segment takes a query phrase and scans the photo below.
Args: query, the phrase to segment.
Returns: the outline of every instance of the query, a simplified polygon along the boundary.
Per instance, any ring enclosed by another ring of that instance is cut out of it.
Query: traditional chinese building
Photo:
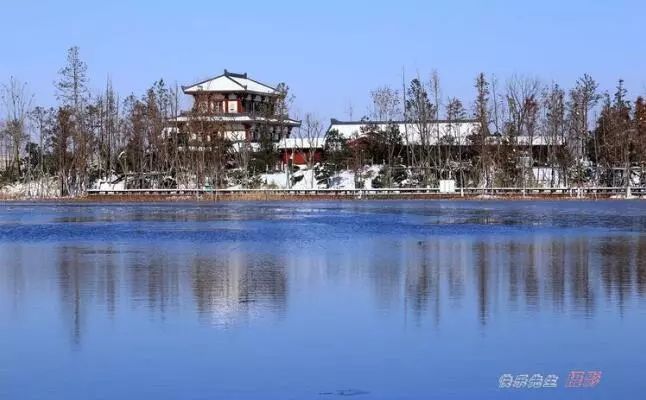
[[[244,143],[248,143],[255,147],[262,139],[277,143],[282,139],[289,137],[293,128],[300,126],[300,122],[289,118],[281,104],[283,94],[276,88],[249,78],[246,73],[242,74],[234,73],[224,70],[223,74],[182,88],[184,93],[193,97],[193,105],[191,111],[182,115],[175,119],[179,131],[187,136],[189,148],[201,148],[211,141],[213,133],[218,133],[229,139],[237,149]]]

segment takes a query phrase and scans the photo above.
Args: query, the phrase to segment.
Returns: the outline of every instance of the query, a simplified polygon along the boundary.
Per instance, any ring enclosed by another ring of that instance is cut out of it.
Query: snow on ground
[[[324,188],[327,186],[324,184],[320,185],[316,182],[315,173],[313,169],[308,170],[301,170],[294,174],[294,176],[303,176],[303,178],[296,182],[292,185],[292,189],[313,189]]]
[[[292,173],[292,177],[296,178],[301,177],[303,178],[292,184],[291,189],[301,190],[304,189],[323,189],[328,187],[325,182],[321,183],[317,183],[314,169],[302,169]],[[355,189],[355,175],[354,171],[348,170],[343,170],[330,177],[330,189]],[[261,174],[262,188],[272,188],[283,189],[287,188],[287,172],[277,172],[273,173]],[[381,165],[365,166],[361,172],[364,182],[364,189],[372,189],[372,181],[378,174],[382,167]]]
[[[330,188],[339,189],[355,189],[355,175],[353,171],[348,170],[344,170],[331,177],[330,182]]]
[[[271,187],[281,189],[286,187],[287,181],[287,172],[277,172],[275,173],[271,173],[261,174],[261,182],[263,183],[262,187],[273,188]]]
[[[384,167],[381,165],[369,165],[371,166],[366,166],[362,168],[362,173],[364,177],[364,189],[373,189],[372,182],[375,177],[376,178],[380,170]]]
[[[28,182],[17,182],[0,188],[0,197],[17,198],[47,198],[60,196],[60,186],[57,178],[53,177],[51,178],[45,178]]]
[[[533,167],[532,171],[536,187],[549,187],[552,182],[558,185],[562,182],[559,172],[556,168],[546,167]]]
[[[292,178],[302,177],[303,178],[291,185],[291,189],[295,189],[299,190],[306,189],[311,189],[326,188],[325,184],[319,185],[315,179],[315,173],[313,169],[304,169],[291,173]],[[274,173],[261,174],[262,188],[272,188],[283,189],[287,188],[287,172],[278,172]]]
[[[313,189],[323,189],[328,188],[328,183],[330,189],[357,189],[355,171],[351,170],[342,170],[330,177],[329,182],[317,183],[315,169],[302,168],[291,174],[293,184],[288,185],[287,172],[283,171],[272,173],[260,174],[261,188],[285,189],[289,187],[296,190]],[[53,177],[27,183],[22,182],[4,186],[0,190],[0,198],[31,198],[56,197],[60,196],[60,186],[57,178]],[[92,189],[111,190],[121,190],[125,188],[125,180],[121,177],[114,175],[109,177],[95,181],[92,185]],[[360,177],[363,181],[363,189],[373,189],[373,181],[378,175],[383,166],[379,165],[364,166],[360,172]],[[554,173],[554,181],[559,181],[558,172],[549,168],[534,168],[533,172],[536,180],[536,185],[548,187]],[[195,177],[184,177],[186,182],[178,184],[179,188],[194,188]],[[240,185],[231,185],[228,189],[243,189]],[[635,196],[621,194],[616,198],[631,198]]]
[[[93,189],[108,190],[125,190],[125,179],[121,179],[115,175],[114,175],[104,179],[100,179],[94,182],[92,186]]]
[[[355,172],[351,170],[342,170],[330,178],[330,188],[339,189],[353,189],[357,188],[355,181]],[[383,166],[381,165],[372,165],[370,166],[365,166],[361,169],[360,173],[363,179],[363,189],[373,189],[372,182],[374,178],[376,178]]]

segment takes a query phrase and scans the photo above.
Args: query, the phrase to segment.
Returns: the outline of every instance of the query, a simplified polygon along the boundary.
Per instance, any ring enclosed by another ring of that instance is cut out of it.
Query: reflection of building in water
[[[240,322],[261,314],[282,313],[286,304],[287,279],[284,269],[273,256],[253,256],[233,250],[220,254],[205,252],[201,255],[186,256],[154,248],[131,250],[126,246],[92,247],[62,246],[56,252],[57,278],[63,319],[75,344],[81,343],[85,324],[91,313],[105,310],[110,318],[118,318],[123,308],[142,309],[164,320],[169,312],[177,312],[193,300],[198,315],[217,325],[228,325]],[[20,270],[12,274],[16,283],[21,275]]]
[[[229,325],[237,322],[241,319],[251,318],[267,313],[273,314],[282,310],[286,303],[287,279],[284,269],[274,256],[259,257],[247,253],[227,252],[220,257],[217,257],[215,261],[209,258],[197,258],[192,261],[192,285],[195,299],[200,316],[207,318],[215,325]]]

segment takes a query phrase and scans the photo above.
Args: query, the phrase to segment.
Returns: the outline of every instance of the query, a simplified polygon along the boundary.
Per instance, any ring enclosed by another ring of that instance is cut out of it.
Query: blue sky
[[[547,0],[538,2],[457,0],[451,1],[347,1],[333,0],[322,2],[282,1],[126,1],[116,0],[100,2],[6,0],[2,6],[3,17],[0,26],[0,81],[6,81],[12,75],[29,84],[38,104],[51,105],[55,99],[53,83],[69,46],[78,45],[89,68],[91,87],[99,91],[109,74],[117,90],[124,96],[132,92],[140,94],[155,80],[162,77],[172,83],[186,84],[221,73],[224,68],[238,72],[248,72],[252,77],[268,83],[287,82],[296,98],[295,113],[314,112],[322,119],[348,117],[348,105],[352,104],[355,119],[366,113],[370,90],[386,84],[400,88],[403,68],[408,79],[418,75],[426,80],[434,68],[440,75],[444,97],[457,96],[469,105],[473,102],[473,79],[479,71],[497,75],[502,83],[513,74],[536,77],[570,87],[579,75],[587,72],[597,79],[603,89],[613,89],[618,78],[624,78],[632,97],[646,94],[646,1]]]

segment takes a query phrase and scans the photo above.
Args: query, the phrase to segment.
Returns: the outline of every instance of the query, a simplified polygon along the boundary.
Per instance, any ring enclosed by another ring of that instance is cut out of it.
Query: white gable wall
[[[426,136],[424,142],[419,130],[419,125],[411,123],[395,123],[398,127],[403,139],[404,144],[418,145],[424,143],[431,145],[437,144],[438,140],[443,141],[448,137],[452,139],[455,144],[467,144],[467,137],[476,131],[478,127],[477,122],[469,122],[464,122],[450,123],[446,122],[432,123],[425,130]],[[351,140],[361,136],[361,128],[367,124],[359,122],[355,123],[332,123],[327,132],[337,129],[343,138]],[[389,125],[385,123],[376,124],[380,129],[384,129]]]
[[[426,140],[422,141],[422,136],[419,131],[419,124],[411,123],[395,123],[399,128],[404,144],[415,145],[426,144],[433,146],[437,144],[439,139],[441,143],[452,143],[456,145],[469,145],[469,136],[477,132],[480,124],[474,121],[467,121],[452,123],[442,121],[438,123],[431,123],[425,128]],[[367,124],[359,122],[347,123],[341,122],[331,124],[327,132],[336,129],[345,138],[350,140],[355,139],[361,136],[361,128]],[[561,145],[561,138],[552,138],[540,135],[536,135],[531,140],[534,146]],[[516,138],[519,145],[526,145],[530,142],[530,137],[526,136],[520,136]],[[388,124],[384,123],[378,123],[379,129],[385,129]],[[453,142],[446,142],[447,138],[451,138]]]

